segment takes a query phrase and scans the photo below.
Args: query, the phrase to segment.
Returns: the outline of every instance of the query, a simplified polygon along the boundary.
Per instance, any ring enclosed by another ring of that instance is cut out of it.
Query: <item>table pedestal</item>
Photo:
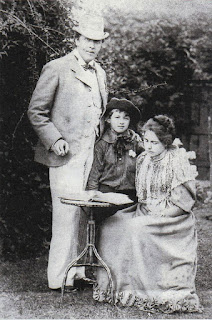
[[[87,234],[86,245],[83,251],[74,259],[68,264],[65,273],[61,289],[61,303],[62,303],[65,290],[65,286],[68,274],[68,273],[72,267],[88,266],[93,267],[101,267],[105,269],[107,273],[109,281],[109,292],[113,301],[113,282],[111,272],[107,265],[100,256],[95,246],[95,222],[93,214],[92,207],[108,207],[112,206],[108,203],[92,202],[85,202],[74,200],[65,199],[61,198],[61,202],[65,204],[74,205],[81,207],[82,209],[86,207],[89,208],[87,213],[89,216],[87,223]],[[78,261],[84,257],[86,255],[86,263],[78,263]],[[94,262],[94,255],[97,259],[97,263]]]

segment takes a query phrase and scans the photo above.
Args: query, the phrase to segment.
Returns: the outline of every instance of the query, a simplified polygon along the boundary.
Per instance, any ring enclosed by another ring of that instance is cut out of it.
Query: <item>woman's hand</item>
[[[164,209],[161,213],[162,216],[167,217],[176,217],[181,215],[185,212],[182,209],[176,206],[175,206],[168,208]]]

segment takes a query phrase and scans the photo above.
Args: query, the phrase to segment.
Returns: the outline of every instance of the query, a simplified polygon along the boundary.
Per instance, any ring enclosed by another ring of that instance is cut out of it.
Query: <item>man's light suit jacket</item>
[[[28,111],[28,116],[32,125],[38,136],[39,140],[35,150],[35,161],[50,167],[59,166],[66,164],[72,156],[77,154],[80,150],[81,143],[81,139],[92,134],[94,128],[90,124],[92,117],[91,107],[93,102],[90,82],[86,72],[79,64],[75,56],[72,51],[71,53],[61,58],[51,61],[44,66],[37,84],[31,99]],[[106,108],[107,99],[106,76],[105,72],[98,63],[95,62],[96,72],[100,92],[102,100],[102,116]],[[58,156],[50,150],[51,146],[60,138],[64,138],[69,143],[70,149],[69,153],[65,157]],[[103,130],[103,121],[101,115],[100,124],[100,135]]]

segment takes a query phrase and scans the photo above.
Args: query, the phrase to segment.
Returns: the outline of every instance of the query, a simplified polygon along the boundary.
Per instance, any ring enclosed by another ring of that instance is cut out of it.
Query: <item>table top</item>
[[[62,198],[60,198],[60,201],[65,204],[73,205],[81,207],[108,207],[117,206],[117,205],[106,202],[89,201],[78,200],[74,200]]]

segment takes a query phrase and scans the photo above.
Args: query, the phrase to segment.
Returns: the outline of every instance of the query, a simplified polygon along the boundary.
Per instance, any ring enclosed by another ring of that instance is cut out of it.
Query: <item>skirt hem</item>
[[[97,286],[93,292],[93,296],[94,300],[101,302],[105,302],[109,303],[129,307],[133,306],[138,308],[139,310],[148,312],[153,313],[162,312],[167,314],[176,312],[191,313],[197,312],[202,313],[202,309],[199,305],[198,301],[191,302],[191,297],[186,297],[179,299],[172,299],[168,300],[166,299],[152,298],[148,297],[140,298],[131,293],[115,292],[113,296],[115,301],[112,300],[111,293],[110,291],[101,291]]]

